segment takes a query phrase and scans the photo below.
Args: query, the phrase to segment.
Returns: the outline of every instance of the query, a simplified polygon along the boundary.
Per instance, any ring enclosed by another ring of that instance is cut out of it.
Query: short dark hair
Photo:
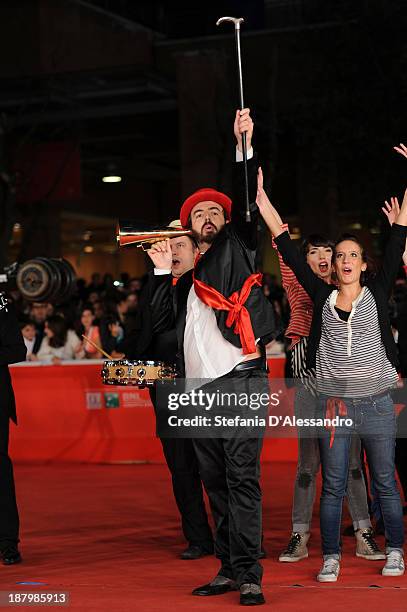
[[[31,326],[35,328],[35,324],[32,320],[27,317],[23,318],[20,318],[19,321],[19,326],[20,330],[27,326]]]
[[[305,259],[307,255],[311,246],[314,247],[320,247],[331,248],[333,254],[335,245],[333,241],[322,235],[315,233],[310,235],[304,239],[301,245],[301,251]]]
[[[95,314],[94,311],[93,305],[89,303],[86,303],[81,309],[80,313],[81,317],[82,315],[85,311],[90,311],[92,314],[93,315]]]

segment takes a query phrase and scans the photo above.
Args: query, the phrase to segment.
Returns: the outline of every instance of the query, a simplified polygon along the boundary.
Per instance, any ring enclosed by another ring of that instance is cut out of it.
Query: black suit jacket
[[[17,421],[15,401],[8,365],[14,363],[24,361],[26,357],[26,349],[14,310],[12,305],[8,304],[4,294],[0,294],[0,410],[16,423]]]
[[[151,298],[156,288],[157,279],[162,282],[163,279],[166,284],[166,292],[168,293],[169,307],[174,309],[174,290],[172,284],[172,275],[156,276],[155,276],[152,270],[149,274],[147,282],[141,294],[139,304],[135,327],[120,345],[119,350],[124,353],[128,359],[134,360],[138,359],[143,360],[151,360],[162,361],[170,364],[176,362],[176,355],[178,348],[176,333],[173,325],[168,329],[154,330],[151,310],[150,306]]]
[[[215,288],[226,297],[241,289],[245,280],[255,271],[255,262],[259,214],[256,202],[257,184],[257,161],[255,157],[248,162],[250,213],[252,222],[247,223],[245,217],[244,186],[243,163],[235,163],[234,186],[236,192],[233,200],[231,221],[225,225],[216,237],[212,245],[200,259],[194,271],[196,278]],[[161,332],[175,327],[177,334],[181,367],[183,372],[183,340],[185,327],[187,300],[192,283],[192,271],[183,275],[176,285],[175,298],[175,308],[169,291],[170,279],[163,276],[156,276],[150,302],[151,315],[155,332]],[[264,295],[261,286],[254,286],[245,304],[250,316],[255,338],[260,338],[265,345],[276,335],[276,330],[273,307]],[[240,336],[234,333],[234,328],[226,326],[227,311],[214,310],[218,327],[225,339],[235,346],[241,348]]]

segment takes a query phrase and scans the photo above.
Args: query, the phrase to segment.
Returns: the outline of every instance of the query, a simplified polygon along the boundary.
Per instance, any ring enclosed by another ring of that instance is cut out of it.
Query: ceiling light
[[[88,245],[90,246],[85,246],[84,248],[84,252],[87,253],[92,253],[94,249],[93,246]]]
[[[121,182],[122,178],[118,173],[117,170],[118,170],[117,165],[113,163],[109,163],[106,168],[106,173],[104,177],[103,175],[102,181],[106,183],[116,183]]]
[[[122,177],[117,175],[107,175],[103,177],[102,180],[105,183],[117,183],[122,181]]]

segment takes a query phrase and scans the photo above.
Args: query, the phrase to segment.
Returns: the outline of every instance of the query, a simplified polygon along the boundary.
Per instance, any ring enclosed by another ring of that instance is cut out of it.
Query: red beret
[[[183,227],[186,228],[187,226],[189,216],[192,210],[198,203],[206,201],[212,201],[217,203],[222,206],[228,219],[230,219],[232,203],[232,200],[225,194],[210,188],[204,188],[196,191],[185,200],[180,211],[180,220]]]

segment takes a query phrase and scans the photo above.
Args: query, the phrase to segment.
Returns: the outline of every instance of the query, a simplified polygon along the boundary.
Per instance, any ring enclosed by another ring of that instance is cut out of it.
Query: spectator
[[[73,330],[68,329],[64,318],[58,315],[54,315],[45,320],[44,335],[40,349],[36,357],[41,361],[47,361],[56,365],[60,364],[62,360],[66,360],[78,358],[78,355],[82,349],[81,342]]]
[[[105,305],[101,300],[98,300],[93,303],[93,309],[95,317],[94,325],[100,325],[100,321],[103,319],[106,314],[106,310]]]
[[[30,317],[36,326],[38,330],[42,325],[42,329],[43,329],[45,321],[47,317],[47,304],[45,303],[35,302],[31,304],[30,313]]]
[[[45,321],[47,317],[47,313],[48,303],[35,302],[30,305],[30,313],[29,315],[31,320],[34,324],[36,329],[36,342],[33,349],[32,354],[36,354],[40,347],[42,340],[44,336],[44,329]]]
[[[127,301],[127,296],[123,294],[118,294],[115,299],[116,312],[121,325],[124,331],[126,316],[128,311],[129,305]]]
[[[136,327],[137,320],[138,304],[139,301],[138,294],[134,292],[128,294],[126,298],[127,308],[127,312],[124,318],[124,328],[126,336],[130,334]]]
[[[93,273],[91,277],[91,281],[87,288],[89,293],[94,292],[98,293],[102,290],[102,286],[101,277],[100,273],[96,272],[97,273]]]
[[[130,292],[137,292],[141,290],[142,286],[142,282],[140,278],[136,277],[130,279],[128,288]]]
[[[103,350],[114,358],[118,358],[122,356],[119,346],[124,336],[123,330],[118,316],[114,314],[110,314],[102,320],[100,329],[102,345]]]
[[[93,290],[92,292],[91,290],[88,296],[88,302],[93,305],[95,302],[100,300],[100,294],[96,291]]]
[[[33,322],[27,319],[28,320],[20,320],[20,328],[27,351],[26,358],[28,361],[32,360],[32,355],[35,354],[36,338],[37,333],[36,328]]]
[[[94,324],[95,320],[95,316],[93,308],[90,305],[83,308],[81,315],[79,334],[81,338],[83,334],[99,347],[101,343],[100,335],[98,326]],[[96,349],[93,345],[85,340],[83,340],[81,350],[76,352],[79,358],[90,359],[102,359],[102,353]]]

